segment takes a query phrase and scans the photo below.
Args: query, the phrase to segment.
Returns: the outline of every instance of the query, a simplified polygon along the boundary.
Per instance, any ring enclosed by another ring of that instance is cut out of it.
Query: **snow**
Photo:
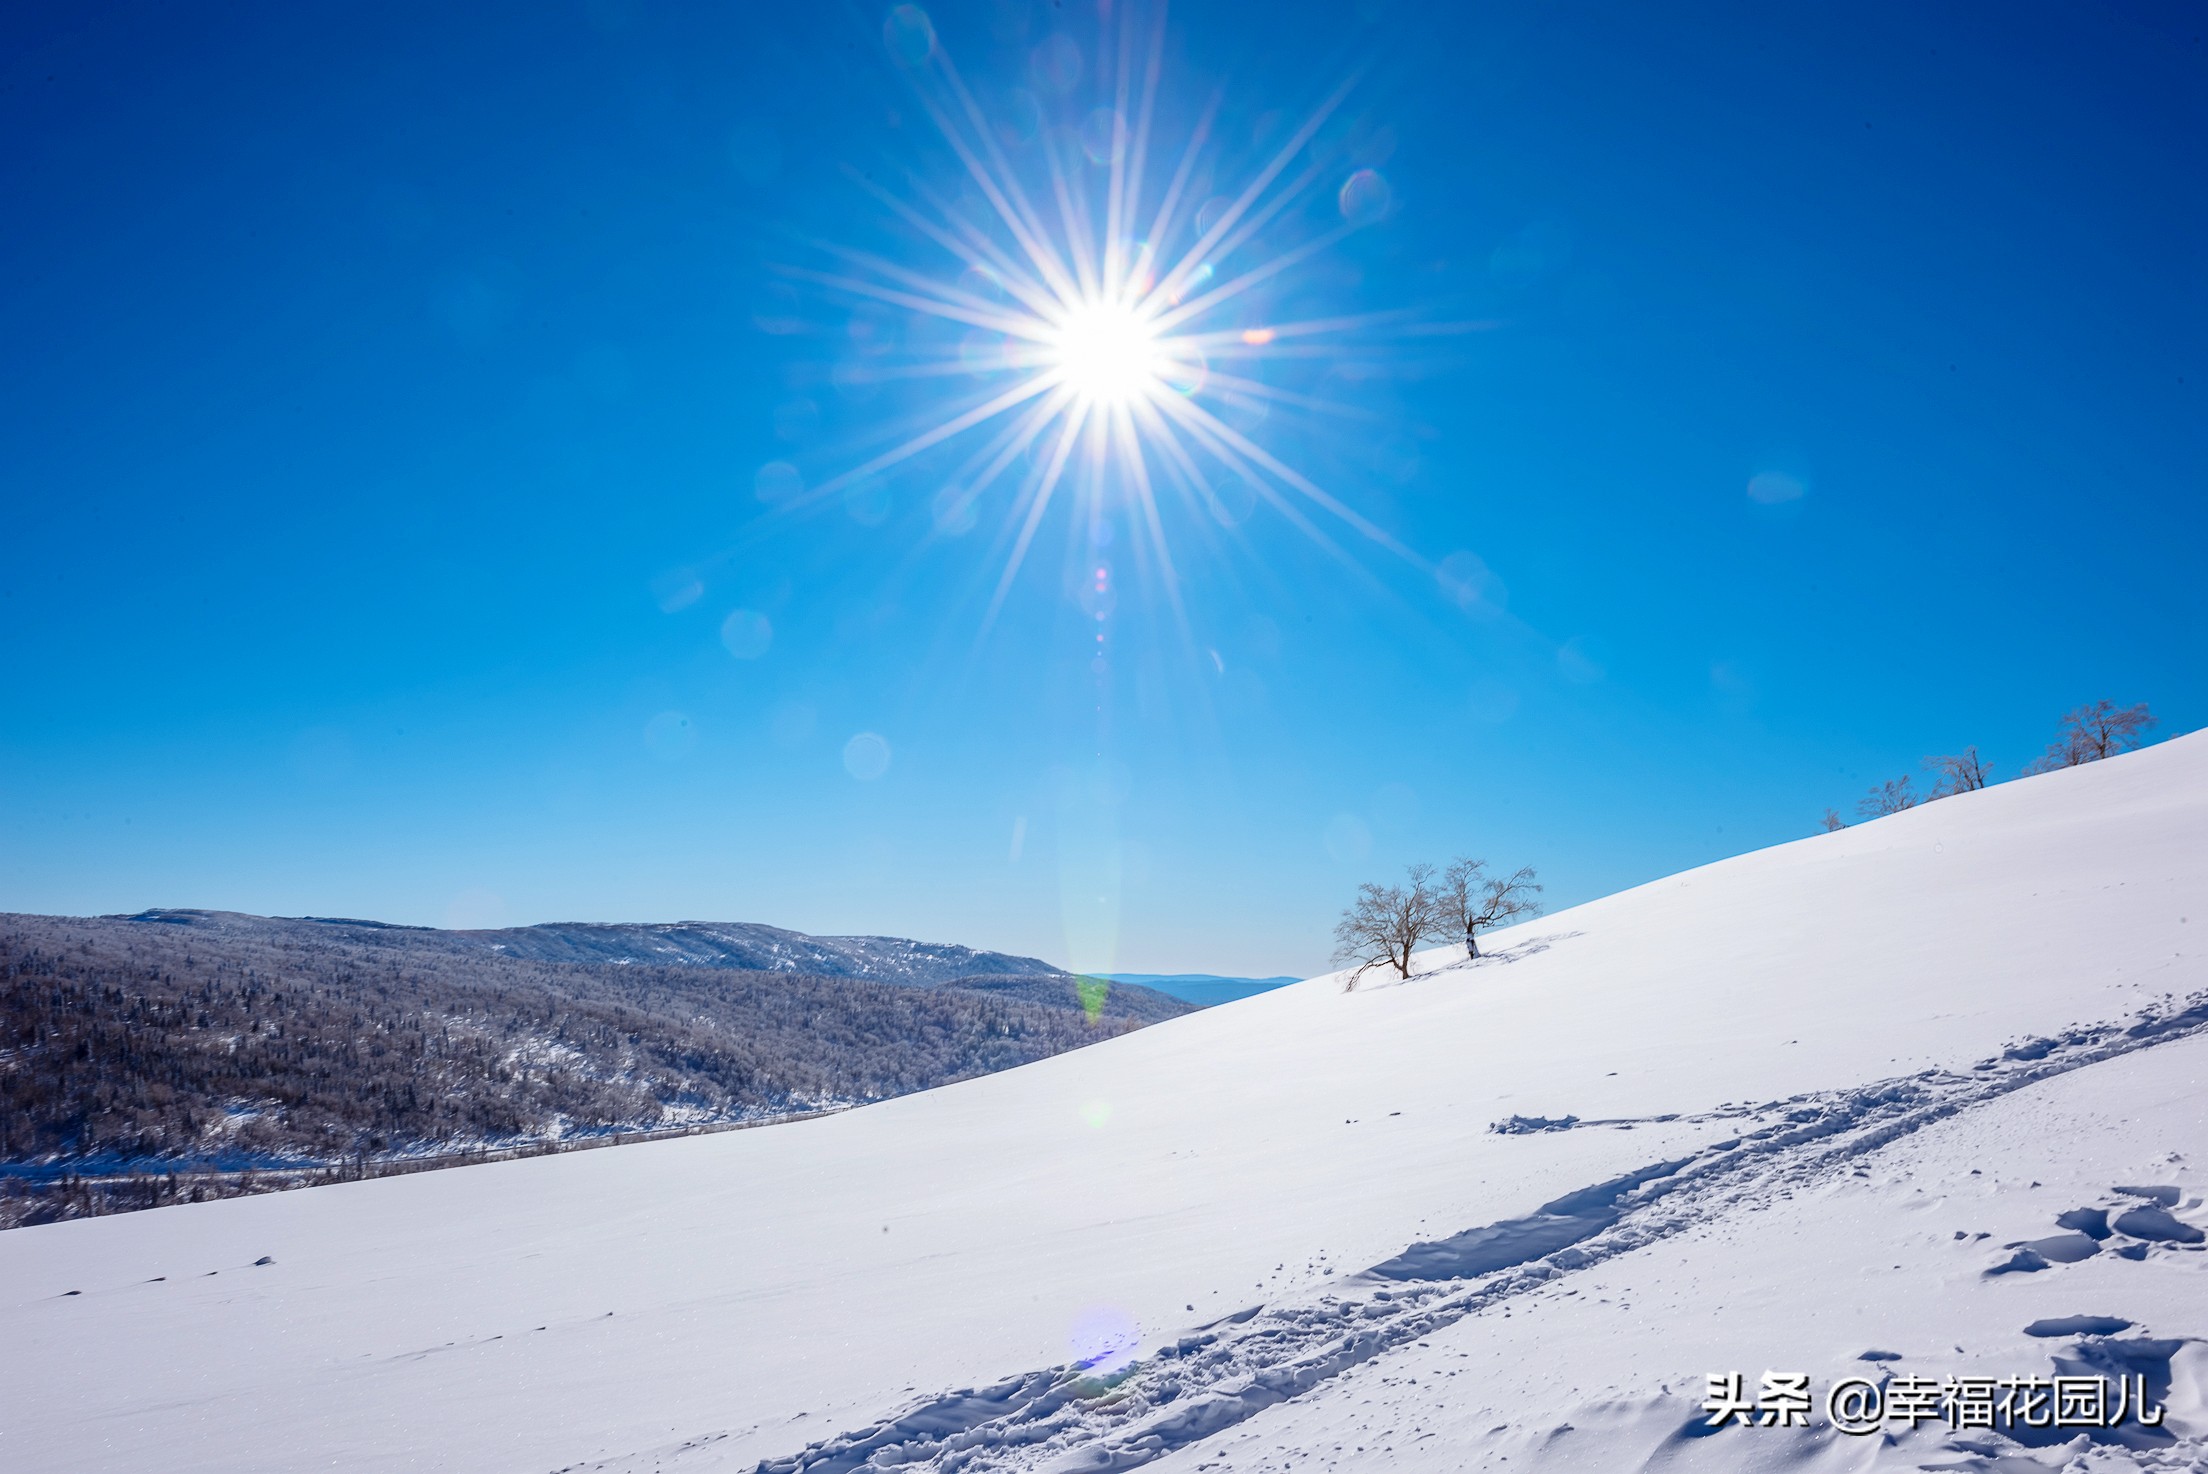
[[[1708,1372],[1797,1368],[1821,1386],[1883,1349],[1911,1374],[2040,1374],[2073,1348],[2208,1332],[2208,1257],[2173,1230],[2198,1226],[2208,1132],[2208,972],[2189,936],[2208,903],[2208,738],[2196,736],[1715,864],[1495,934],[1478,964],[1442,949],[1410,981],[1315,979],[987,1078],[804,1123],[59,1224],[0,1234],[0,1465],[55,1470],[843,1468],[902,1459],[917,1468],[1735,1468],[1996,1467],[1939,1427],[1897,1442],[1758,1428],[1685,1439]],[[2208,1411],[2198,1345],[2168,1356],[2174,1451],[2036,1451],[2035,1461],[2193,1458]],[[2098,1252],[1993,1276],[1985,1272],[2098,1208],[2112,1226],[2151,1207],[2174,1227],[2163,1238],[2110,1234]],[[2026,1335],[2031,1324],[2084,1314],[2134,1322],[2114,1343]],[[2116,1187],[2172,1187],[2167,1204]],[[1492,1131],[1514,1116],[1552,1129]]]

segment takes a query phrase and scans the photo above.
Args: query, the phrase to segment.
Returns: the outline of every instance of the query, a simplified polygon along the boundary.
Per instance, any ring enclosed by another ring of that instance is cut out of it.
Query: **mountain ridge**
[[[340,917],[284,917],[191,908],[154,908],[97,919],[205,927],[224,931],[323,928],[340,939],[357,930],[384,937],[396,934],[452,950],[489,952],[534,961],[727,968],[754,972],[800,972],[815,976],[850,977],[915,986],[941,986],[963,977],[1071,975],[1041,959],[953,944],[877,935],[818,936],[756,922],[556,922],[495,929],[450,929]]]

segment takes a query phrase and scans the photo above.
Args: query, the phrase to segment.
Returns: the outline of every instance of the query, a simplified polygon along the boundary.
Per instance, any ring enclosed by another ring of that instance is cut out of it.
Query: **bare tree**
[[[2145,702],[2121,709],[2106,699],[2076,708],[2065,715],[2057,740],[2025,770],[2027,775],[2080,765],[2136,749],[2142,744],[2145,732],[2157,723]]]
[[[1488,876],[1484,861],[1458,857],[1444,873],[1439,892],[1443,921],[1463,928],[1469,959],[1478,957],[1476,931],[1517,917],[1537,914],[1542,907],[1536,898],[1544,888],[1535,881],[1535,871],[1528,865],[1504,878]]]
[[[1859,816],[1869,819],[1897,813],[1917,805],[1920,800],[1913,789],[1911,777],[1904,776],[1873,787],[1866,797],[1858,801],[1857,808]]]
[[[1848,827],[1833,808],[1828,807],[1825,811],[1821,823],[1825,832],[1834,832]]]
[[[1366,970],[1384,964],[1394,966],[1400,978],[1408,978],[1413,951],[1421,942],[1437,937],[1446,918],[1434,882],[1434,866],[1422,863],[1407,866],[1407,885],[1385,886],[1369,882],[1360,885],[1356,902],[1344,911],[1335,929],[1335,963],[1355,963],[1344,990],[1353,989]]]
[[[1930,797],[1937,798],[1985,788],[1990,780],[1990,769],[1980,758],[1973,744],[1957,754],[1938,755],[1925,758],[1922,767],[1935,778]]]

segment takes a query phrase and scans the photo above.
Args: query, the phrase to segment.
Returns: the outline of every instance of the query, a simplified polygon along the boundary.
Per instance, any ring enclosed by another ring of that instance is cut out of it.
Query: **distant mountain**
[[[756,923],[556,923],[490,930],[450,931],[344,918],[274,918],[227,912],[161,909],[116,919],[187,926],[217,931],[267,934],[283,932],[305,941],[320,937],[377,947],[412,946],[451,951],[479,951],[539,962],[721,968],[855,978],[912,986],[938,986],[976,975],[1033,976],[1061,972],[1041,959],[882,936],[819,937]]]
[[[98,919],[0,915],[0,1227],[382,1172],[420,1162],[763,1120],[878,1100],[1033,1061],[1195,1009],[1156,990],[1075,978],[1034,959],[892,938],[818,938],[758,925],[553,925],[466,933],[355,920],[161,910]]]
[[[1201,1007],[1209,1007],[1263,993],[1304,979],[1290,975],[1256,978],[1193,973],[1172,974],[1113,973],[1100,975],[1118,983],[1139,985]]]

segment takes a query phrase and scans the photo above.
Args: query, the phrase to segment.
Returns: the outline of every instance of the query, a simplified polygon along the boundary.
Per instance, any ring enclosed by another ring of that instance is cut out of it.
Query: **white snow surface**
[[[1478,964],[1442,949],[1411,980],[1319,978],[1001,1074],[810,1122],[51,1225],[0,1234],[0,1467],[45,1470],[720,1470],[1234,1468],[2208,1468],[2208,1348],[2186,1341],[2170,1360],[2169,1447],[2031,1450],[1925,1430],[1898,1443],[1772,1428],[1685,1439],[1710,1371],[1805,1370],[1820,1387],[1884,1348],[1917,1374],[2043,1375],[2068,1344],[2021,1332],[2049,1315],[2112,1315],[2159,1339],[2208,1336],[2208,1253],[2162,1241],[2027,1273],[1984,1274],[2072,1208],[2136,1205],[2116,1185],[2171,1185],[2179,1224],[2208,1224],[2208,971],[2193,932],[2208,925],[2208,734],[1710,865],[1495,934]],[[1513,1115],[1578,1124],[1518,1135],[1490,1129]]]

